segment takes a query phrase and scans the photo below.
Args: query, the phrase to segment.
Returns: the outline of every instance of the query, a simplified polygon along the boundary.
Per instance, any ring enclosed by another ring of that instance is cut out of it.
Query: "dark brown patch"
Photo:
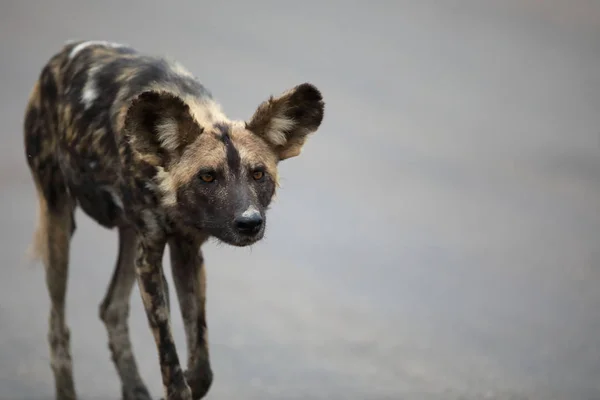
[[[232,177],[236,177],[239,175],[241,166],[241,160],[240,155],[238,151],[234,145],[229,134],[228,127],[227,130],[221,130],[221,139],[225,146],[226,150],[227,164],[228,164],[229,172]]]

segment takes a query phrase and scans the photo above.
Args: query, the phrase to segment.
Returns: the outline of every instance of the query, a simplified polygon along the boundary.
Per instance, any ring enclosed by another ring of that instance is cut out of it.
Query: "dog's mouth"
[[[194,224],[194,229],[204,233],[225,244],[237,247],[244,247],[252,245],[258,242],[264,237],[265,227],[263,226],[260,230],[253,234],[241,234],[232,229],[218,229],[203,227]]]
[[[222,242],[236,247],[244,247],[252,245],[256,243],[262,239],[264,235],[264,229],[262,229],[255,234],[249,235],[242,235],[238,233],[229,231],[230,232],[223,232],[220,234],[214,234],[213,236]]]

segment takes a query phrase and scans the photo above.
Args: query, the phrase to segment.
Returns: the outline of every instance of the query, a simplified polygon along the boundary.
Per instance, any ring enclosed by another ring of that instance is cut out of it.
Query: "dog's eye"
[[[255,170],[252,175],[255,180],[261,180],[264,176],[264,172],[261,170]]]
[[[210,173],[204,173],[200,174],[200,179],[205,182],[208,183],[209,183],[213,182],[215,178],[214,174]]]

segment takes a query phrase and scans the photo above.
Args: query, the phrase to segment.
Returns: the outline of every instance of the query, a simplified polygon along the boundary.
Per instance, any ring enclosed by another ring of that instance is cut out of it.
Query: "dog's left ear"
[[[247,124],[247,128],[267,141],[273,148],[280,160],[298,156],[308,136],[319,128],[324,116],[324,103],[321,93],[313,84],[303,83],[285,92],[278,97],[271,96],[268,100],[259,105],[253,116]]]

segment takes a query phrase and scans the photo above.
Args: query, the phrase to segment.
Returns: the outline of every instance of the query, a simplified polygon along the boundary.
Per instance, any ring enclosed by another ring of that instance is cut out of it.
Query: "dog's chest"
[[[78,204],[83,210],[87,214],[101,225],[110,228],[117,226],[123,219],[124,215],[123,202],[120,194],[117,188],[109,185],[103,186],[99,186],[92,183],[85,183],[85,182],[70,188],[72,194],[77,200]]]

